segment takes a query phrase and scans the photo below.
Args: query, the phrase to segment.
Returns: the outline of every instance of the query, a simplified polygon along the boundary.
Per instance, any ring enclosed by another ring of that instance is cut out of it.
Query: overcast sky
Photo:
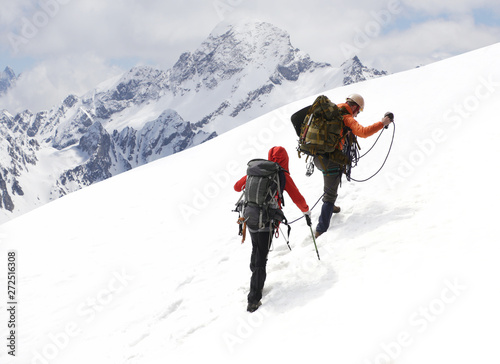
[[[394,73],[427,64],[485,46],[500,42],[500,0],[366,0],[350,1],[328,0],[184,0],[180,1],[160,0],[1,0],[0,27],[0,70],[7,66],[24,75],[16,88],[8,97],[0,98],[0,107],[13,112],[26,108],[38,111],[59,103],[69,93],[80,95],[96,86],[100,82],[125,71],[136,65],[150,65],[164,69],[170,68],[184,51],[194,51],[218,23],[243,18],[269,22],[287,31],[294,46],[309,54],[314,61],[331,63],[334,67],[356,54],[366,65]]]

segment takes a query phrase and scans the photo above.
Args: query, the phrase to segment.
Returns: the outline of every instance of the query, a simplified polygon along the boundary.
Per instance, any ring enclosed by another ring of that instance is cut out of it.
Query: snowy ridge
[[[493,119],[500,99],[499,44],[421,68],[325,92],[334,101],[355,90],[363,94],[368,104],[358,120],[365,125],[375,122],[389,109],[396,115],[396,139],[390,159],[380,175],[366,184],[343,183],[338,202],[343,211],[333,218],[331,229],[317,240],[321,261],[317,259],[307,226],[301,220],[293,225],[290,251],[281,237],[274,240],[274,249],[270,254],[262,307],[253,314],[245,312],[250,273],[248,268],[250,243],[241,244],[237,234],[236,215],[230,211],[239,196],[231,187],[244,173],[248,159],[266,156],[268,148],[280,144],[289,151],[291,175],[311,207],[322,192],[322,176],[318,173],[306,178],[304,160],[295,157],[296,137],[288,119],[291,113],[313,101],[316,94],[280,108],[198,146],[142,166],[69,195],[0,226],[1,256],[14,249],[18,257],[19,307],[16,357],[9,356],[5,347],[0,352],[1,363],[122,363],[193,362],[211,359],[221,363],[253,363],[258,352],[265,362],[372,363],[470,363],[497,362],[500,358],[495,346],[500,338],[495,328],[500,324],[500,292],[496,287],[500,269],[497,261],[499,230],[494,210],[500,203],[490,161],[471,152],[471,130],[484,130],[481,144],[486,155],[499,155],[500,125]],[[383,133],[378,145],[354,171],[359,178],[370,175],[385,157],[393,128]],[[473,187],[463,172],[467,164],[482,172]],[[289,201],[284,212],[290,220],[300,216],[300,211]],[[364,151],[373,143],[374,137],[361,141]],[[8,322],[7,310],[0,310],[0,322]],[[1,337],[7,337],[7,325],[1,325]],[[315,222],[319,214],[318,206],[312,213]],[[0,282],[5,287],[4,274]]]

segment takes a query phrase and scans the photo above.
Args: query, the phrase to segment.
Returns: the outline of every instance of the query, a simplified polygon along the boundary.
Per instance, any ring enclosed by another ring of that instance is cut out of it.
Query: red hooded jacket
[[[289,173],[290,172],[285,172],[285,185],[284,189],[288,194],[292,200],[302,212],[307,212],[309,208],[304,198],[299,191]],[[274,147],[269,150],[268,156],[268,160],[278,163],[281,167],[288,171],[289,165],[289,158],[285,148],[281,147]],[[240,192],[245,188],[247,175],[243,176],[234,186],[235,191]],[[281,206],[281,200],[280,202],[280,208]]]

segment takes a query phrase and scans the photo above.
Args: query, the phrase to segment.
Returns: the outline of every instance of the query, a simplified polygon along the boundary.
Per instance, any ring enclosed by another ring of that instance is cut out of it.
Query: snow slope
[[[333,90],[326,95],[339,102],[350,92],[362,93],[368,104],[358,119],[365,126],[379,119],[389,109],[396,114],[395,142],[389,160],[379,176],[363,184],[343,182],[338,202],[343,211],[333,218],[331,229],[317,240],[321,261],[317,259],[308,228],[302,219],[292,225],[291,252],[281,237],[275,240],[268,264],[268,275],[261,309],[252,314],[245,312],[250,273],[248,268],[251,242],[241,245],[232,208],[239,196],[231,187],[244,173],[247,160],[266,156],[268,148],[279,144],[288,149],[292,176],[311,207],[321,195],[322,179],[319,172],[307,179],[303,159],[296,158],[296,137],[288,120],[293,112],[314,100],[315,95],[271,112],[203,144],[130,171],[71,194],[0,226],[2,272],[7,268],[7,251],[15,250],[17,259],[16,357],[8,355],[6,274],[1,274],[0,329],[3,340],[0,358],[1,363],[190,363],[207,359],[223,363],[278,362],[351,363],[496,363],[500,358],[496,346],[499,341],[500,307],[497,210],[500,200],[495,181],[500,131],[496,107],[500,101],[500,44],[417,69]],[[352,173],[358,178],[367,177],[377,169],[386,154],[393,130],[391,126],[382,136],[379,143]],[[284,212],[291,221],[301,214],[289,198]],[[374,142],[374,137],[361,141],[364,151]],[[319,217],[320,205],[312,211],[314,221]]]

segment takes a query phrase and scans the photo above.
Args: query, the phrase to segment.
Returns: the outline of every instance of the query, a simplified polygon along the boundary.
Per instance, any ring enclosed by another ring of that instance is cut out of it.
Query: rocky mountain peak
[[[4,71],[0,72],[0,95],[5,94],[15,83],[18,77],[13,69],[7,66],[4,70]]]
[[[262,22],[241,22],[236,24],[223,23],[216,27],[196,51],[183,53],[172,69],[170,81],[174,86],[185,85],[190,81],[198,91],[200,88],[213,89],[223,81],[236,77],[245,79],[250,71],[252,79],[262,84],[271,78],[276,83],[280,83],[280,78],[295,81],[301,73],[315,66],[324,67],[329,65],[312,62],[308,55],[293,47],[288,33],[268,23]]]
[[[16,78],[16,76],[15,72],[11,67],[7,66],[1,74],[0,78],[2,78],[4,77],[8,79],[12,80]]]
[[[373,68],[369,68],[362,64],[358,56],[354,56],[353,58],[346,61],[340,66],[343,70],[344,76],[343,84],[346,85],[364,81],[370,79],[387,75],[388,73],[385,71],[380,71]]]

